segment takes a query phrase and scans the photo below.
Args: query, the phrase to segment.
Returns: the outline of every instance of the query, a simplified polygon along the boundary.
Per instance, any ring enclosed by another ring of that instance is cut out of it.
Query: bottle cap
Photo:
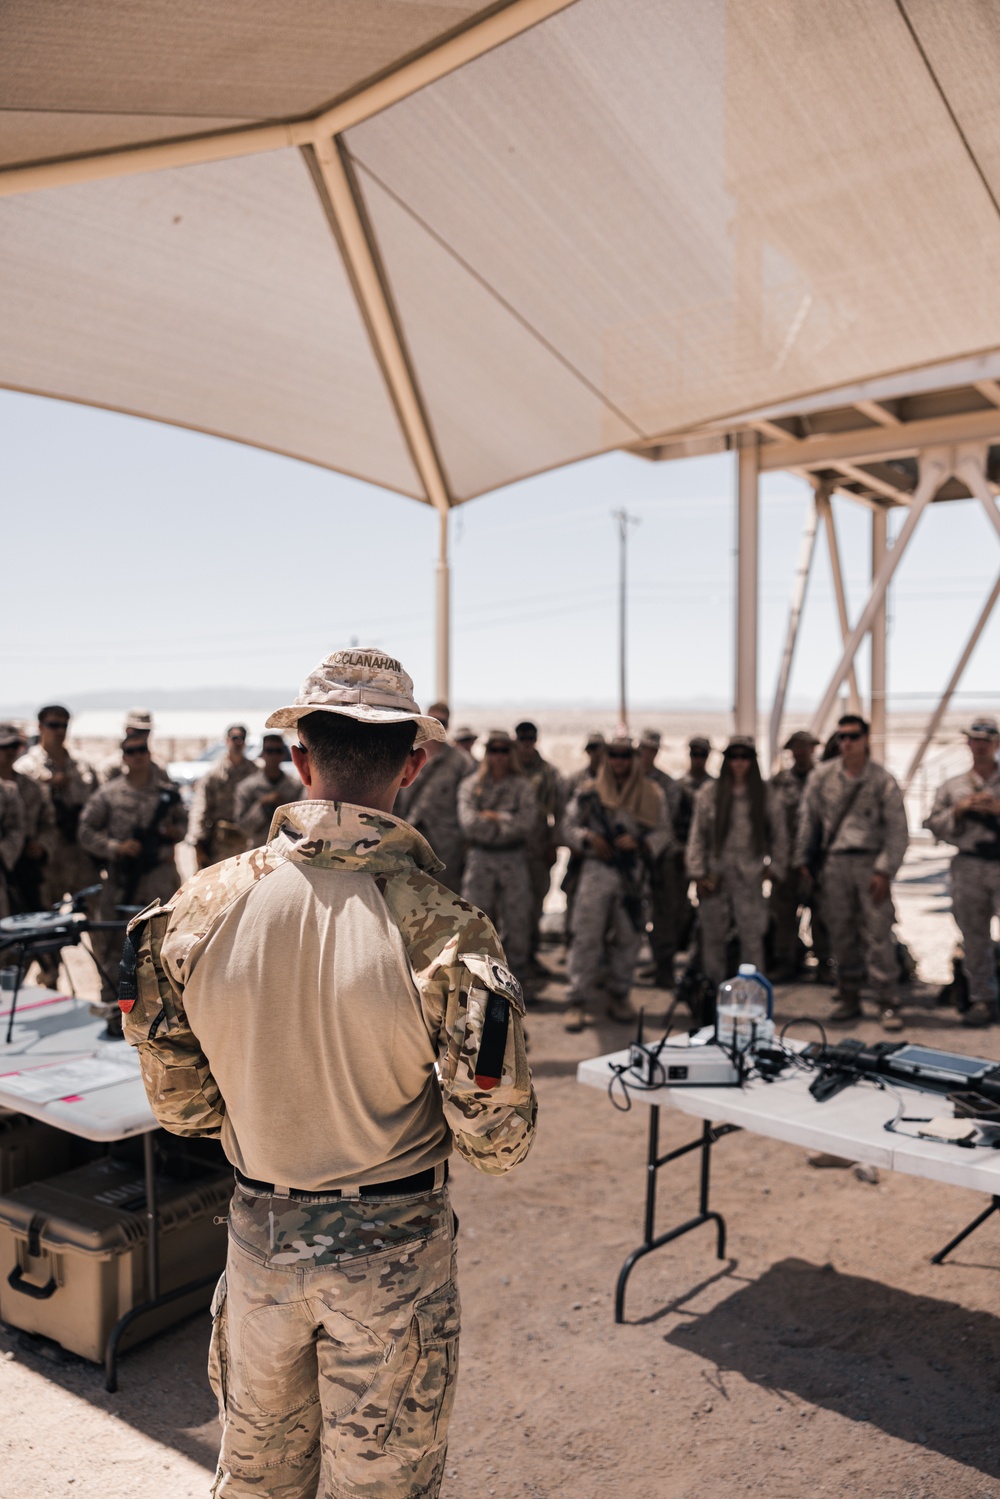
[[[755,976],[758,971],[753,963],[740,963],[738,969],[739,976]]]

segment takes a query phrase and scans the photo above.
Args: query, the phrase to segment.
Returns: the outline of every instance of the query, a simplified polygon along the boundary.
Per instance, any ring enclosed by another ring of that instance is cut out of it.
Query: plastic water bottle
[[[731,1051],[744,1052],[754,1042],[768,1041],[773,1035],[773,987],[764,975],[752,964],[740,964],[737,977],[725,981],[719,986],[717,998],[716,1036],[720,1045]]]

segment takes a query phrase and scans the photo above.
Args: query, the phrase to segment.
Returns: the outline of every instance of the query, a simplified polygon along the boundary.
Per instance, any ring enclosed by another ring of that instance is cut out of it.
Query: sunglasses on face
[[[735,750],[727,753],[726,758],[732,761],[736,760],[749,761],[753,758],[752,754],[748,751],[742,750]]]
[[[281,755],[283,752],[283,746],[265,746],[262,752],[266,755]]]
[[[228,740],[232,743],[245,743],[245,735],[230,735]]]
[[[839,741],[843,742],[848,741],[857,741],[863,738],[862,731],[839,731],[837,736]]]
[[[146,755],[150,753],[148,747],[139,745],[126,748],[122,752],[125,757],[130,757]]]
[[[509,745],[487,745],[487,754],[504,755],[509,755],[511,751]]]
[[[707,752],[698,750],[696,751],[690,751],[690,757],[692,760],[699,759],[707,759]]]
[[[618,760],[630,760],[634,757],[632,751],[612,750],[608,752],[608,758]]]
[[[50,729],[60,729],[64,730],[68,729],[68,720],[47,720],[41,722],[40,727]]]

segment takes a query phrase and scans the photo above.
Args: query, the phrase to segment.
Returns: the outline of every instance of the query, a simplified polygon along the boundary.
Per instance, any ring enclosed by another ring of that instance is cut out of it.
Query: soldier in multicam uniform
[[[11,879],[24,845],[26,820],[23,804],[15,787],[9,782],[0,780],[0,918],[10,915],[12,910],[11,893]]]
[[[38,716],[40,741],[15,762],[16,771],[41,783],[49,795],[53,809],[53,824],[43,838],[46,850],[44,889],[44,904],[49,905],[94,883],[97,876],[95,864],[79,844],[78,827],[83,807],[97,786],[95,773],[87,763],[70,755],[65,746],[70,717],[68,710],[61,706],[50,705],[41,709]]]
[[[694,736],[688,742],[689,768],[679,780],[683,797],[674,819],[674,831],[678,848],[674,856],[675,876],[682,891],[677,924],[677,946],[680,951],[688,950],[693,936],[696,920],[696,909],[690,898],[690,883],[686,863],[686,846],[689,838],[694,808],[694,798],[703,785],[716,780],[707,770],[707,763],[712,747],[709,739],[703,736]]]
[[[753,737],[733,734],[725,750],[719,780],[705,783],[695,796],[693,817],[686,853],[687,871],[696,884],[704,972],[716,987],[726,978],[726,951],[730,933],[735,929],[739,946],[739,960],[763,970],[767,907],[762,887],[764,878],[781,878],[787,870],[790,848],[783,812],[760,774]]]
[[[606,738],[600,731],[593,731],[587,735],[584,750],[587,757],[587,765],[572,774],[566,784],[567,796],[567,805],[584,781],[592,780],[599,774],[606,752]]]
[[[679,823],[683,824],[686,794],[680,782],[656,766],[662,736],[657,730],[645,729],[637,745],[642,772],[662,790],[667,806],[669,839],[662,852],[650,865],[650,903],[651,925],[650,940],[654,966],[649,976],[656,987],[673,990],[675,978],[674,965],[679,943],[680,928],[686,896],[687,880],[683,870],[683,844],[679,843],[674,830]]]
[[[141,738],[148,742],[153,731],[153,715],[149,709],[138,707],[127,710],[123,726],[123,738]],[[114,754],[108,757],[98,769],[98,779],[101,784],[124,774],[125,765],[119,748]],[[165,785],[173,784],[165,767],[159,764],[151,755],[150,765],[154,779]]]
[[[532,895],[532,913],[529,952],[529,963],[536,977],[549,978],[548,972],[538,960],[541,918],[545,899],[550,887],[552,870],[557,857],[562,817],[566,803],[565,785],[557,769],[542,757],[537,748],[538,727],[528,720],[516,725],[514,751],[522,772],[534,789],[536,800],[536,821],[527,841],[526,849]]]
[[[973,763],[968,770],[945,781],[937,791],[933,807],[923,824],[941,841],[955,846],[956,852],[951,865],[952,910],[963,939],[965,971],[969,986],[970,1007],[961,1018],[966,1026],[986,1026],[998,1020],[998,992],[991,924],[994,915],[1000,916],[1000,767],[996,758],[1000,744],[1000,728],[994,718],[980,717],[965,732]]]
[[[838,723],[840,756],[814,769],[803,796],[793,860],[807,885],[813,880],[818,856],[822,865],[821,893],[838,979],[838,992],[830,1020],[849,1024],[862,1016],[860,992],[866,969],[885,1030],[902,1029],[896,996],[898,968],[892,930],[895,917],[890,885],[901,863],[909,840],[902,791],[889,771],[868,759],[868,723],[857,715],[842,715]]]
[[[536,824],[536,799],[533,787],[521,773],[509,734],[503,730],[493,730],[488,735],[484,761],[476,773],[465,778],[459,786],[459,823],[468,845],[461,897],[485,911],[501,932],[509,964],[522,984],[527,984],[532,913],[532,890],[525,846]]]
[[[534,1132],[535,1100],[523,1044],[521,995],[490,922],[435,879],[439,862],[423,838],[391,813],[395,791],[420,771],[424,742],[443,733],[437,721],[420,715],[400,663],[373,650],[331,654],[308,678],[297,703],[270,716],[269,728],[297,727],[303,748],[292,749],[309,797],[280,811],[269,844],[197,874],[166,908],[152,908],[134,921],[126,948],[122,996],[127,1038],[137,1046],[150,1103],[160,1123],[179,1134],[218,1136],[237,1171],[227,1267],[214,1299],[210,1372],[224,1426],[214,1494],[224,1499],[311,1499],[318,1494],[366,1499],[434,1499],[439,1494],[457,1370],[460,1308],[455,1278],[455,1224],[445,1183],[452,1148],[480,1171],[499,1176],[526,1156]],[[137,948],[137,982],[127,975]]]
[[[473,752],[478,737],[472,729],[461,725],[456,731],[453,737],[453,745],[466,756],[470,771],[479,764]]]
[[[773,934],[774,966],[770,974],[773,983],[792,982],[800,971],[802,954],[799,939],[800,913],[803,907],[811,907],[814,949],[817,945],[818,903],[816,887],[806,891],[797,867],[791,867],[782,880],[772,876],[769,902]],[[770,779],[771,790],[783,813],[790,847],[794,845],[804,789],[813,767],[815,750],[820,741],[808,731],[800,730],[790,736],[783,748],[792,754],[792,764],[781,769]]]
[[[247,849],[259,846],[267,841],[272,819],[278,807],[295,801],[303,797],[305,789],[300,780],[281,769],[287,748],[281,734],[264,734],[262,746],[263,769],[243,780],[237,787],[234,802],[234,817],[244,835]]]
[[[426,839],[443,865],[437,877],[456,894],[461,894],[465,863],[466,843],[458,818],[458,793],[461,782],[474,771],[475,765],[470,756],[443,740],[430,740],[426,747],[427,763],[416,781],[398,794],[395,809],[396,815],[404,819]],[[438,719],[446,729],[447,724],[434,709],[444,706],[439,704],[428,710],[429,715]]]
[[[689,768],[681,779],[681,785],[693,797],[702,786],[715,779],[707,770],[707,762],[711,749],[710,740],[703,736],[694,736],[688,741]]]
[[[188,819],[176,787],[167,787],[154,775],[147,740],[140,736],[122,741],[123,774],[108,781],[89,800],[80,819],[79,833],[82,846],[105,869],[100,911],[103,920],[115,920],[118,906],[145,906],[152,900],[169,900],[181,883],[174,856],[174,846],[184,838]],[[101,972],[103,1005],[113,1005],[117,997],[117,962],[123,940],[118,932],[99,932],[91,935],[94,953]]]
[[[0,782],[16,791],[21,801],[24,813],[24,843],[20,855],[11,869],[9,879],[12,909],[16,912],[37,912],[44,907],[43,885],[46,850],[44,840],[52,832],[54,821],[51,803],[45,788],[41,783],[15,770],[15,763],[26,747],[24,736],[17,723],[0,722]]]
[[[634,1019],[628,998],[645,924],[643,902],[646,891],[646,867],[660,855],[670,838],[666,801],[660,788],[644,776],[629,738],[614,738],[607,747],[605,763],[595,778],[582,782],[567,811],[564,825],[567,844],[584,859],[572,910],[568,967],[569,985],[565,1029],[576,1032],[588,1023],[602,987],[606,992],[606,1014],[622,1023]]]
[[[241,783],[257,773],[257,766],[245,756],[246,727],[234,723],[227,730],[227,746],[225,754],[196,784],[191,812],[189,841],[194,842],[198,867],[202,869],[242,852],[246,846],[245,835],[236,821],[235,802],[236,791]]]

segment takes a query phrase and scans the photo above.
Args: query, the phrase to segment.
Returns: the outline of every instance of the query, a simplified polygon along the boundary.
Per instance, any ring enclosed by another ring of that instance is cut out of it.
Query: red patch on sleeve
[[[491,1090],[499,1084],[501,1079],[480,1074],[475,1074],[475,1082],[478,1088],[487,1091]]]
[[[129,1013],[132,1009],[136,1001],[133,999],[128,1000],[119,1000],[118,1002],[120,1010],[124,1013]]]

